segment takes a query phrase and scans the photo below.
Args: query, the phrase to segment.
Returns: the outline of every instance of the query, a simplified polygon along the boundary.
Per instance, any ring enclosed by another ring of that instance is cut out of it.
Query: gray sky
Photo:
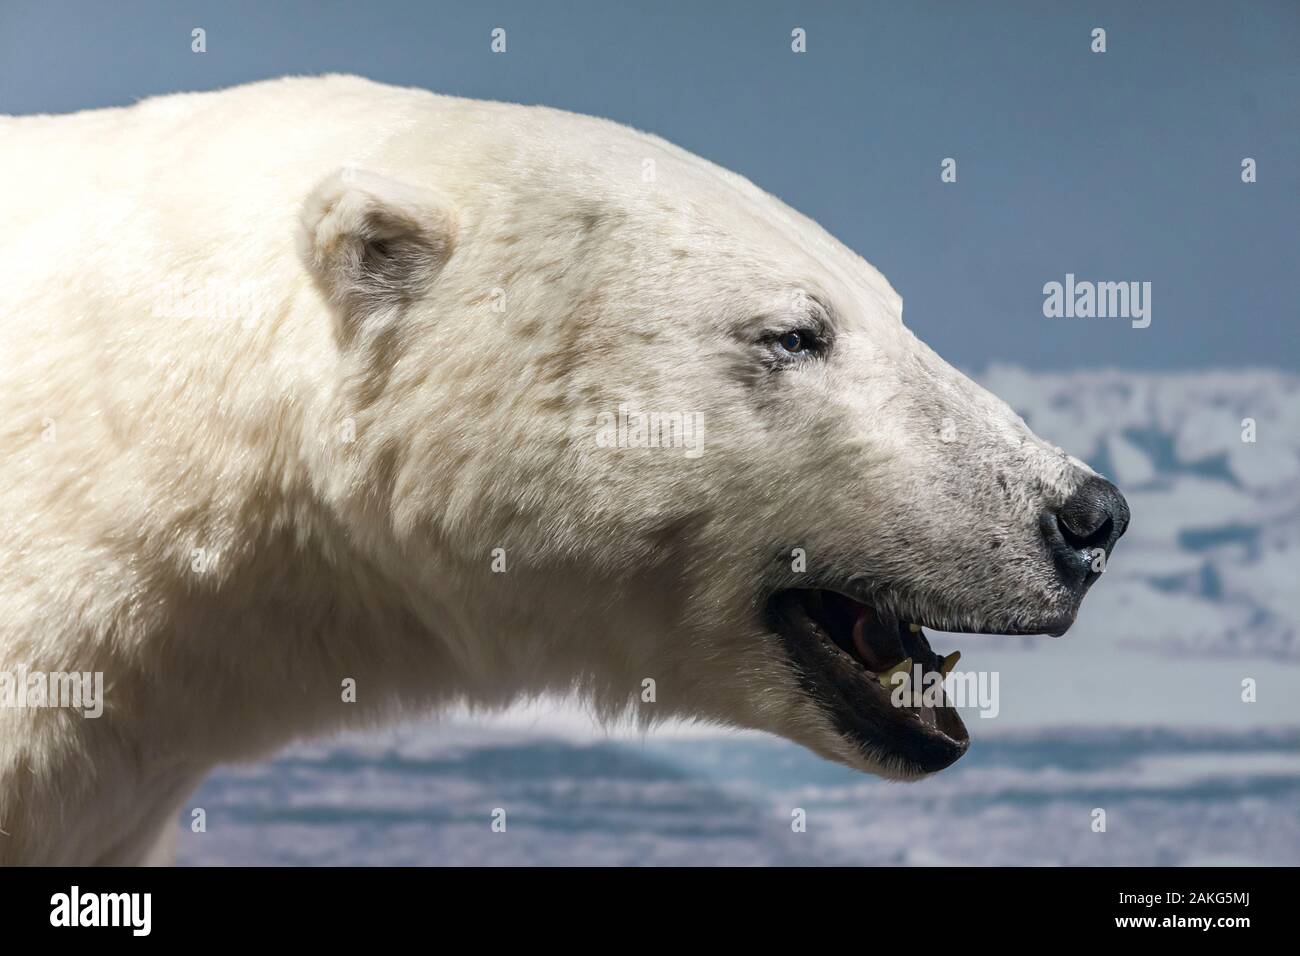
[[[945,357],[970,369],[1005,360],[1033,367],[1300,367],[1298,249],[1300,210],[1300,2],[1080,2],[1061,12],[1038,0],[993,4],[931,3],[465,2],[64,2],[0,2],[0,113],[57,112],[128,103],[148,94],[215,88],[281,74],[344,71],[441,92],[548,105],[604,116],[659,134],[748,177],[815,219],[881,269],[905,298],[905,320]],[[1068,273],[1082,280],[1151,282],[1151,325],[1134,330],[1127,319],[1045,319],[1042,286]],[[488,34],[497,25],[508,30],[508,53],[491,54]],[[1258,161],[1258,183],[1241,183],[1242,157]],[[940,183],[940,161],[957,159],[957,183]],[[208,52],[191,53],[190,30],[206,28]],[[791,53],[790,30],[806,29],[808,53]],[[1107,53],[1090,52],[1090,31],[1107,30]]]

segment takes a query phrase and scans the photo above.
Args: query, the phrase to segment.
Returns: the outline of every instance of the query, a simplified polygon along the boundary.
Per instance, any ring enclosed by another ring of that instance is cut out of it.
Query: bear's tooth
[[[893,678],[896,674],[903,673],[910,673],[912,666],[912,658],[909,657],[895,665],[887,671],[877,676],[882,686],[889,688],[893,682]]]
[[[920,625],[913,623],[909,623],[908,627],[911,633],[919,633],[922,629]]]
[[[942,658],[940,666],[940,672],[942,676],[947,676],[959,660],[961,656],[960,651],[955,651]]]

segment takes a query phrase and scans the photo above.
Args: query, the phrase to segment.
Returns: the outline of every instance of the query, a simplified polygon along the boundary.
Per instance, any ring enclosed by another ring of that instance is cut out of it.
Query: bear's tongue
[[[898,624],[893,617],[879,613],[872,607],[833,591],[821,592],[825,623],[832,639],[841,649],[855,658],[869,671],[879,675],[887,671],[906,658]]]
[[[880,674],[889,670],[904,658],[903,649],[895,628],[884,626],[874,611],[865,605],[859,605],[859,611],[851,629],[852,647],[861,663],[870,671]]]

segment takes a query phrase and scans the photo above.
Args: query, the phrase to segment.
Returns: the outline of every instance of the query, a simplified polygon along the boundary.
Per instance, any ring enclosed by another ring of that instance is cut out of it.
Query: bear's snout
[[[1100,476],[1089,476],[1058,509],[1042,516],[1040,526],[1056,569],[1064,585],[1082,595],[1101,574],[1116,542],[1128,528],[1130,513],[1126,500],[1115,485]]]

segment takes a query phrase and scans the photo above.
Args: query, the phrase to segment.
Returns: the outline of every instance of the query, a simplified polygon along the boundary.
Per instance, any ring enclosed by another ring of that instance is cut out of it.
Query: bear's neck
[[[461,689],[460,670],[440,642],[379,570],[323,527],[318,515],[282,515],[276,525],[235,526],[235,516],[208,512],[202,548],[193,536],[177,536],[170,552],[160,549],[148,569],[136,569],[131,589],[121,589],[112,608],[95,607],[94,569],[82,568],[68,580],[89,590],[55,606],[38,625],[40,645],[6,640],[0,647],[0,670],[14,672],[102,674],[102,715],[86,716],[83,708],[33,706],[0,709],[0,863],[127,864],[142,862],[207,772],[222,762],[256,759],[297,738],[370,723],[403,707],[432,707]]]

